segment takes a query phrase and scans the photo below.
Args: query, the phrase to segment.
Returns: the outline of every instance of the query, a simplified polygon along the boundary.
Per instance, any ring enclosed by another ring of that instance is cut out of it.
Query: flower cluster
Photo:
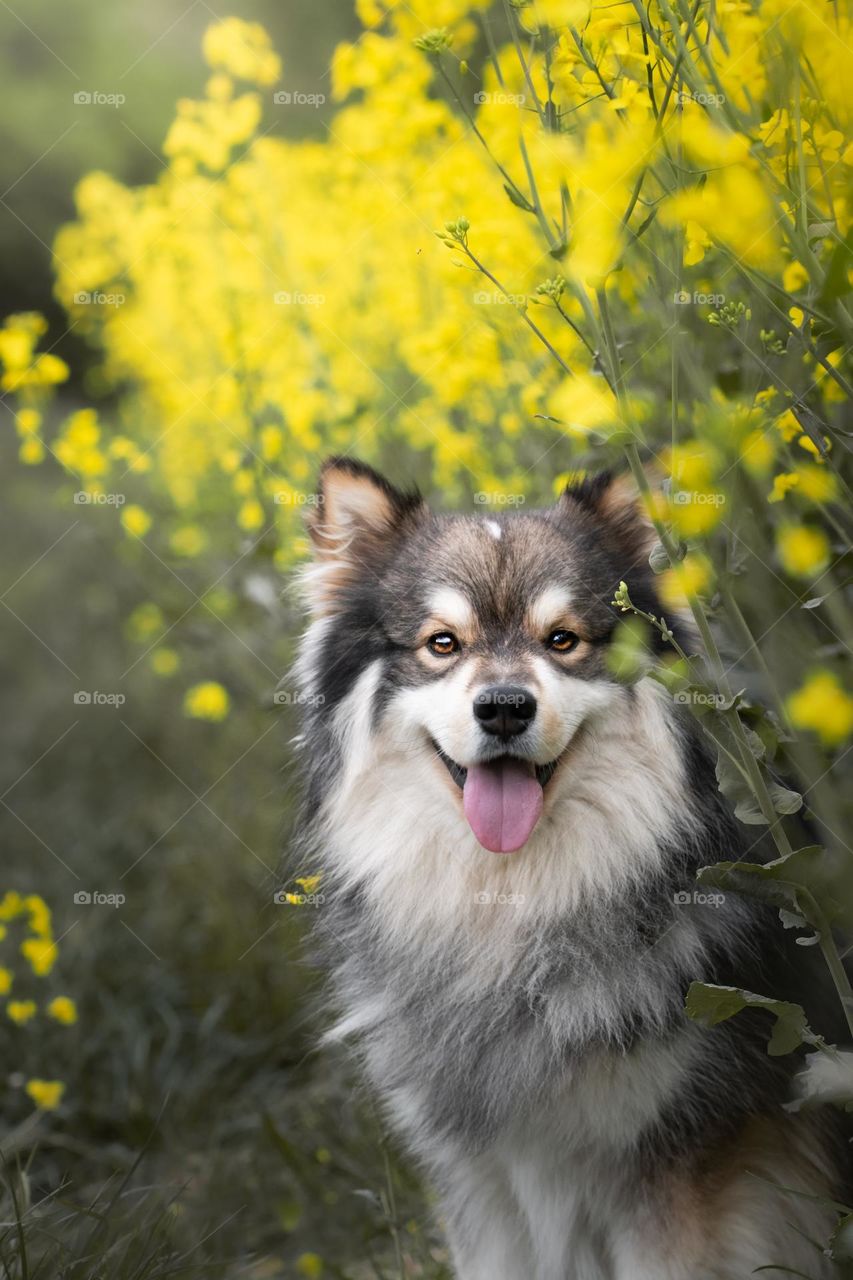
[[[742,0],[722,6],[580,0],[516,0],[508,36],[484,0],[358,0],[362,37],[336,50],[330,72],[337,109],[327,141],[290,141],[271,135],[283,69],[262,27],[232,17],[212,25],[202,44],[211,73],[202,100],[182,102],[163,146],[168,164],[156,182],[134,190],[96,172],[77,188],[77,219],[57,236],[57,293],[76,325],[104,355],[98,385],[124,391],[109,424],[95,408],[75,411],[48,438],[43,424],[45,397],[67,371],[49,352],[35,354],[42,323],[32,315],[13,317],[0,333],[3,387],[18,394],[22,461],[37,463],[50,451],[87,491],[130,490],[117,518],[130,539],[152,544],[161,558],[186,560],[237,544],[267,547],[286,568],[303,554],[302,515],[321,453],[341,451],[396,461],[455,503],[475,491],[547,495],[555,472],[645,457],[662,481],[646,499],[669,555],[657,564],[665,607],[716,610],[741,649],[778,671],[777,713],[804,733],[806,781],[824,774],[825,756],[851,736],[838,636],[846,622],[837,565],[847,544],[845,456],[838,433],[851,386],[843,355],[851,344],[851,107],[844,76],[851,15],[813,0]],[[226,690],[206,682],[185,691],[186,714],[213,721],[228,714]],[[156,643],[162,616],[151,601],[150,666],[165,677],[180,667],[180,631],[167,648]],[[472,66],[482,32],[490,53]]]
[[[6,1020],[19,1028],[29,1028],[42,1018],[66,1028],[78,1021],[75,1001],[66,995],[55,995],[45,1000],[37,997],[40,981],[49,975],[56,961],[58,950],[53,935],[50,909],[41,897],[33,894],[24,896],[15,891],[8,891],[0,900],[0,996],[3,1000]],[[65,1088],[61,1081],[32,1077],[24,1081],[24,1090],[36,1107],[42,1110],[52,1110],[59,1106]],[[26,970],[16,971],[14,954],[26,960]]]

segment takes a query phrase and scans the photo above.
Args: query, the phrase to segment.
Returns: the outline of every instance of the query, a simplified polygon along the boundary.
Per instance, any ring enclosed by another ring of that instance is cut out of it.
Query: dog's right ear
[[[312,605],[317,613],[328,613],[333,607],[335,598],[351,581],[369,571],[402,528],[427,510],[418,491],[402,492],[366,464],[348,458],[332,457],[322,465],[314,506],[308,517],[308,530],[314,549],[314,567],[305,574]]]

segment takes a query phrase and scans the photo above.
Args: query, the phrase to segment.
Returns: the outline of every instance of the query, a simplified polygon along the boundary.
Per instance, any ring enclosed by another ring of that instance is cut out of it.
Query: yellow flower
[[[32,894],[27,896],[23,901],[23,906],[29,915],[29,924],[31,931],[37,935],[50,940],[52,935],[51,910],[40,896]]]
[[[0,967],[0,996],[7,995],[11,989],[14,975],[8,968]]]
[[[847,740],[853,731],[853,698],[844,689],[835,675],[827,670],[817,670],[810,673],[801,687],[787,699],[786,706],[791,722],[795,727],[816,732],[825,747],[833,747]]]
[[[768,497],[768,502],[775,503],[782,501],[785,496],[788,492],[799,484],[799,476],[793,473],[780,473],[775,476],[772,489]]]
[[[658,593],[664,606],[671,610],[680,610],[684,608],[689,597],[705,594],[710,586],[713,578],[712,567],[707,557],[698,553],[689,553],[680,564],[665,571],[657,580]]]
[[[19,1000],[15,1001],[10,1001],[6,1006],[6,1012],[9,1018],[18,1025],[24,1025],[34,1017],[37,1011],[37,1007],[35,1002],[31,1000]]]
[[[207,546],[207,537],[203,529],[194,523],[176,528],[170,538],[170,546],[175,553],[188,558],[200,555]]]
[[[151,517],[143,508],[135,504],[130,504],[122,510],[121,522],[127,532],[133,536],[142,538],[147,533],[151,525]]]
[[[767,431],[756,429],[747,436],[742,444],[740,452],[741,459],[745,467],[755,475],[764,475],[771,468],[774,458],[774,450]]]
[[[32,1077],[25,1085],[25,1090],[38,1108],[42,1110],[55,1110],[60,1103],[65,1090],[65,1084],[59,1081],[50,1081]]]
[[[306,894],[313,894],[318,888],[322,878],[321,874],[314,875],[298,878],[294,881],[303,889]]]
[[[13,919],[25,910],[25,901],[22,895],[16,891],[12,890],[6,892],[2,900],[0,900],[0,920],[8,921]]]
[[[616,401],[603,378],[589,374],[565,377],[550,398],[549,410],[567,432],[574,435],[584,435],[593,430],[600,430],[618,426],[619,413]]]
[[[786,292],[793,293],[808,283],[808,273],[805,267],[798,261],[794,260],[788,264],[783,273],[782,282]]]
[[[822,530],[815,527],[800,524],[781,526],[777,540],[777,547],[780,560],[785,570],[794,577],[811,577],[823,571],[829,562],[830,550],[828,538]]]
[[[185,714],[194,718],[212,721],[220,721],[226,717],[229,711],[230,703],[229,695],[224,687],[216,682],[210,681],[197,684],[186,691],[184,702]]]
[[[153,650],[149,656],[149,663],[153,671],[161,677],[168,677],[175,673],[180,665],[180,658],[178,653],[170,647],[164,646]]]
[[[40,463],[44,460],[46,451],[41,441],[35,438],[31,438],[23,441],[19,448],[18,454],[20,461],[28,465],[36,465]]]
[[[127,621],[127,632],[132,640],[139,643],[143,643],[154,635],[163,632],[165,625],[165,618],[159,606],[152,602],[146,602],[137,606],[133,611]]]
[[[273,50],[267,32],[259,23],[247,22],[235,17],[228,17],[209,26],[203,36],[203,48],[205,59],[212,68],[221,69],[242,80],[261,85],[272,85],[281,75],[280,60]]]
[[[250,499],[242,504],[238,512],[237,521],[239,526],[248,532],[252,532],[261,527],[264,520],[264,509],[260,502],[254,499]]]
[[[35,976],[46,976],[51,970],[57,957],[57,948],[54,942],[41,938],[32,938],[22,942],[20,948],[21,953],[29,962]]]
[[[298,1273],[309,1280],[314,1280],[322,1276],[324,1267],[321,1257],[314,1253],[307,1252],[300,1255],[296,1261],[296,1268]]]
[[[65,1025],[73,1025],[77,1020],[77,1008],[75,1002],[67,996],[57,996],[48,1003],[46,1010],[48,1016]]]
[[[829,502],[835,499],[837,495],[837,482],[835,474],[824,464],[818,465],[806,463],[796,469],[799,491],[811,501],[820,503]]]

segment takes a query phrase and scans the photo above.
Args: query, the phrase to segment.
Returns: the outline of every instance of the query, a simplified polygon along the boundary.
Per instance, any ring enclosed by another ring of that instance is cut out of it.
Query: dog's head
[[[366,465],[334,458],[322,470],[317,502],[308,524],[316,556],[306,576],[315,613],[321,618],[310,660],[312,686],[322,694],[320,716],[367,717],[371,732],[391,734],[395,749],[423,769],[425,794],[439,783],[484,848],[505,854],[525,845],[555,790],[571,784],[571,751],[586,727],[624,706],[625,691],[610,674],[606,656],[621,614],[611,602],[622,579],[639,607],[659,614],[648,557],[655,536],[627,479],[603,474],[567,488],[555,505],[545,510],[468,516],[434,514],[416,493],[402,493]]]

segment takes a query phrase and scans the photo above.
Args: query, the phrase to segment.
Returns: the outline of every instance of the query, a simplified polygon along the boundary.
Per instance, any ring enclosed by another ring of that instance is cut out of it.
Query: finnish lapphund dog
[[[719,860],[755,859],[754,832],[736,821],[716,786],[714,759],[693,716],[651,677],[626,686],[611,675],[606,655],[620,617],[612,598],[622,579],[639,608],[661,615],[648,558],[655,537],[624,477],[597,476],[569,487],[550,509],[436,515],[416,493],[402,492],[364,464],[333,458],[324,465],[309,526],[315,557],[303,576],[312,616],[297,663],[305,719],[299,739],[306,782],[301,857],[323,869],[326,900],[316,928],[326,948],[340,1020],[331,1035],[351,1039],[392,1124],[434,1184],[458,1280],[744,1280],[759,1268],[821,1280],[838,1274],[823,1248],[849,1191],[846,1142],[833,1109],[786,1111],[800,1056],[767,1056],[770,1017],[756,1010],[709,1029],[685,1017],[685,992],[695,979],[803,1001],[821,1028],[803,947],[792,964],[776,912],[732,895],[704,900],[693,893],[696,869]],[[684,645],[693,643],[677,619],[666,619]]]

